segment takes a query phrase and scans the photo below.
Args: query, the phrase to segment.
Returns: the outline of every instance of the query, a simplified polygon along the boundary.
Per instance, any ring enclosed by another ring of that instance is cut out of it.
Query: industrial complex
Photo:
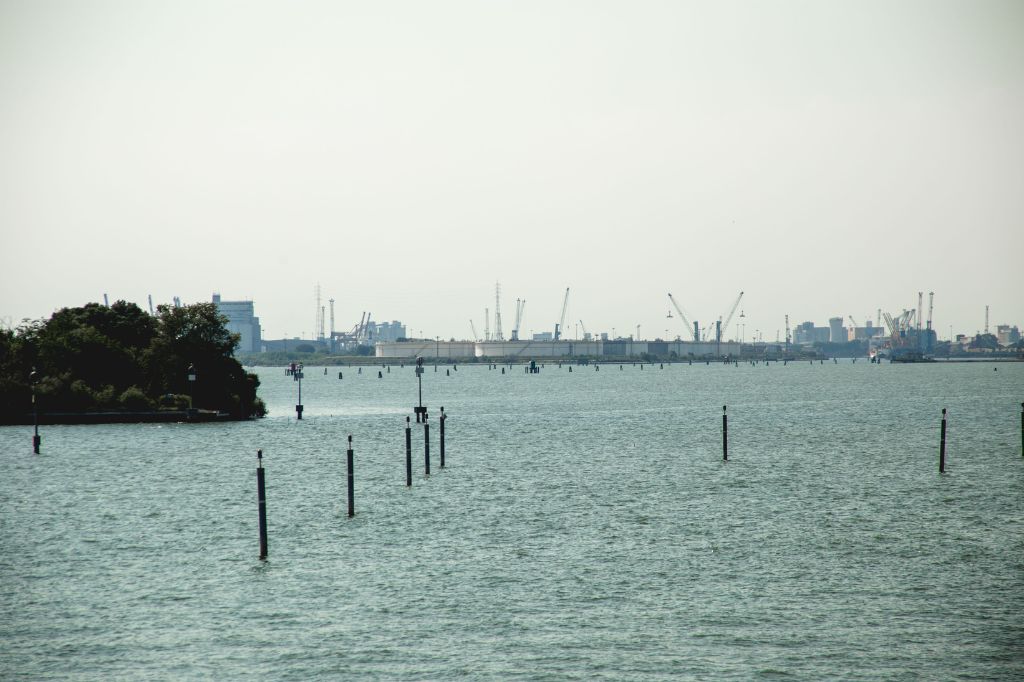
[[[495,284],[494,309],[484,309],[483,335],[478,335],[476,322],[469,320],[472,339],[411,338],[404,323],[396,320],[377,322],[365,311],[357,323],[344,330],[336,329],[333,297],[324,304],[319,285],[315,287],[316,317],[314,338],[265,339],[252,300],[224,301],[217,292],[211,300],[226,318],[228,330],[239,335],[238,352],[300,351],[399,359],[419,357],[442,359],[498,358],[515,359],[584,357],[735,358],[767,355],[776,357],[793,356],[828,349],[832,354],[847,351],[900,362],[913,362],[931,359],[939,342],[933,324],[934,292],[928,294],[927,311],[924,305],[924,292],[918,292],[917,306],[893,315],[878,309],[874,320],[865,318],[863,325],[852,316],[830,318],[826,327],[806,321],[791,328],[788,315],[785,319],[785,336],[766,342],[761,333],[744,340],[742,303],[744,293],[740,291],[726,314],[703,326],[693,320],[670,292],[667,296],[670,304],[666,318],[675,318],[682,333],[671,339],[642,340],[639,325],[630,336],[589,332],[582,319],[575,322],[575,338],[566,338],[565,327],[571,289],[564,290],[560,317],[547,332],[532,333],[525,339],[521,333],[527,300],[517,298],[510,333],[506,336],[502,320],[501,285]],[[987,348],[1020,346],[1021,335],[1017,326],[997,325],[995,334],[989,334],[988,309],[986,305],[984,334],[972,336],[959,335],[944,342],[944,352],[974,350],[978,338],[990,338]]]

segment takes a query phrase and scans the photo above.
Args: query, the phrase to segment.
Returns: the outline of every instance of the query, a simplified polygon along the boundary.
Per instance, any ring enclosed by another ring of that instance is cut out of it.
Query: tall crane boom
[[[475,328],[475,325],[472,319],[469,320],[470,323],[474,342],[479,341],[479,338],[477,332]]]
[[[559,323],[555,325],[554,340],[556,341],[560,339],[564,325],[570,290],[568,286],[566,289]]]
[[[694,342],[700,341],[699,340],[694,330],[692,325],[670,292],[668,296],[673,306],[684,324],[687,331]]]
[[[512,331],[512,340],[519,341],[521,325],[526,302],[525,299],[517,299],[516,308],[516,314],[514,327]]]
[[[932,329],[933,312],[934,291],[929,292],[929,303],[927,323],[927,329],[930,330]]]
[[[741,300],[745,292],[741,291],[738,296],[733,305],[730,311],[721,327],[721,335],[726,335],[728,327]]]

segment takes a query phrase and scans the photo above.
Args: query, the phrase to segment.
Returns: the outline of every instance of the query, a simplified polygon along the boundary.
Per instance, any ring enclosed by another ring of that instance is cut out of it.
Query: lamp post
[[[424,422],[425,424],[427,410],[422,404],[422,384],[423,360],[422,356],[417,359],[415,373],[418,380],[418,406],[414,407],[414,412],[417,418],[417,423]]]
[[[41,437],[38,432],[38,414],[36,398],[36,385],[38,381],[38,375],[34,366],[30,373],[29,378],[31,388],[34,426],[33,445],[33,450],[34,454],[40,454]]]
[[[190,364],[187,371],[187,377],[189,384],[190,393],[189,394],[190,399],[189,406],[190,413],[194,408],[193,404],[194,396],[194,386],[197,379],[197,373],[193,364]]]
[[[293,373],[293,380],[298,382],[298,400],[296,406],[297,420],[302,420],[303,408],[301,394],[301,383],[303,376],[303,363],[299,363]]]

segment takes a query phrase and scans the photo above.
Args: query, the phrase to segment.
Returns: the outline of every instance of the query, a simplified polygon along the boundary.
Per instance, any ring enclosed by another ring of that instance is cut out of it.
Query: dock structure
[[[417,357],[446,360],[480,357],[529,359],[547,357],[603,356],[624,357],[650,354],[667,357],[674,353],[680,357],[739,357],[741,348],[740,342],[635,341],[628,339],[578,341],[574,340],[464,341],[445,341],[425,339],[394,342],[378,342],[375,347],[377,358],[410,358]]]

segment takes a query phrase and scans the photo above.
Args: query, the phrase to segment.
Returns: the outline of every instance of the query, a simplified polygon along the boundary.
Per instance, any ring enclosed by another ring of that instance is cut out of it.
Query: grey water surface
[[[466,365],[424,373],[424,398],[430,409],[433,474],[423,477],[422,430],[414,425],[414,487],[404,487],[404,426],[417,394],[412,368],[307,368],[302,385],[305,419],[294,419],[297,384],[279,368],[259,369],[270,417],[247,423],[44,427],[42,455],[32,456],[30,427],[0,427],[0,679],[525,679],[667,679],[1024,679],[1024,483],[1020,407],[1024,394],[1024,364],[877,365],[854,364],[691,365],[573,367],[547,363],[538,376]],[[256,448],[265,451],[270,559],[257,559]],[[344,449],[350,433],[356,450],[356,517],[346,519]],[[940,410],[949,408],[948,473],[937,472]],[[436,418],[440,404],[448,411],[447,468],[439,470]],[[721,405],[729,404],[730,462],[721,459]]]

